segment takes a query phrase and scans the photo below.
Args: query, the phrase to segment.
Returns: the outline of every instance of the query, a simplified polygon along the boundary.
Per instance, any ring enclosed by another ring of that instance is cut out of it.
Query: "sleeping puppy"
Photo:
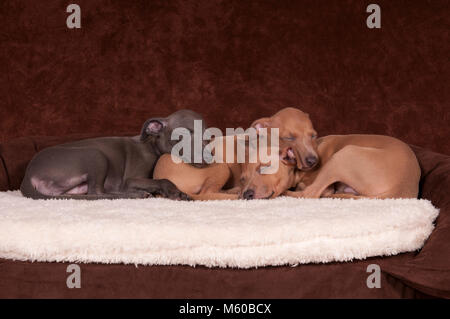
[[[240,180],[242,184],[242,190],[240,198],[249,200],[254,199],[271,199],[282,195],[294,197],[302,197],[299,192],[294,191],[305,187],[305,183],[307,183],[317,175],[312,172],[303,172],[296,169],[297,161],[295,154],[290,146],[282,146],[279,148],[272,148],[267,152],[272,152],[279,153],[279,167],[277,171],[267,172],[267,165],[260,162],[254,163],[243,163],[241,167],[241,176]],[[354,190],[350,187],[342,183],[338,183],[329,186],[323,192],[320,197],[333,197],[340,198],[355,194]],[[264,170],[266,174],[261,174]]]
[[[307,172],[298,171],[299,181],[296,192],[286,192],[288,196],[315,198],[338,192],[342,194],[337,197],[346,198],[357,198],[361,197],[380,198],[417,198],[419,188],[420,168],[415,155],[408,145],[397,139],[388,136],[374,135],[358,135],[333,135],[322,137],[317,140],[320,163],[315,169]]]
[[[194,127],[194,121],[204,121],[201,115],[189,110],[180,110],[167,117],[150,118],[144,124],[140,135],[127,137],[104,137],[87,139],[46,148],[36,154],[29,164],[21,186],[22,195],[36,199],[105,199],[128,198],[144,198],[150,195],[159,195],[174,199],[187,199],[186,195],[178,190],[174,184],[167,180],[155,180],[151,178],[152,171],[159,156],[165,153],[170,153],[175,143],[171,138],[172,131],[177,128],[182,128],[192,131]],[[191,152],[193,161],[195,153]],[[194,138],[191,134],[191,144]]]
[[[420,177],[420,167],[414,153],[408,145],[393,137],[376,135],[335,135],[318,138],[308,115],[295,108],[284,108],[272,117],[259,119],[252,124],[257,129],[265,127],[279,128],[280,144],[290,147],[291,160],[296,162],[297,169],[303,172],[301,180],[297,186],[298,192],[289,194],[293,196],[318,198],[331,191],[330,187],[334,187],[334,191],[344,192],[346,197],[364,196],[385,198],[389,197],[404,198],[416,198],[418,194],[418,188]]]
[[[195,200],[209,200],[232,199],[237,199],[240,192],[240,187],[239,180],[241,172],[241,164],[237,163],[236,156],[237,152],[235,150],[232,163],[213,163],[201,168],[180,161],[176,163],[170,154],[165,154],[160,157],[154,169],[153,176],[154,180],[168,180],[175,184],[181,191],[187,194],[191,198]],[[221,154],[219,155],[219,148],[215,149],[214,155],[224,156],[221,158],[226,158],[226,147],[224,142],[226,137],[221,137],[223,146],[220,150]],[[232,139],[234,144],[238,136],[229,136],[228,138]]]
[[[295,154],[298,169],[305,171],[313,169],[319,162],[319,157],[317,153],[317,133],[310,119],[309,115],[296,108],[290,107],[281,110],[272,116],[261,118],[253,122],[251,126],[258,130],[262,128],[279,128],[279,134],[280,142],[285,142],[292,147],[292,150]]]

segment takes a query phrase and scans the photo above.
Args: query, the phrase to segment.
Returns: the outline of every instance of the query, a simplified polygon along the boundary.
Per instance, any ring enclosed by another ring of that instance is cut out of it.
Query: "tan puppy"
[[[280,144],[289,149],[285,152],[289,157],[284,159],[284,163],[295,163],[300,169],[305,170],[305,151],[317,154],[320,159],[320,163],[313,171],[309,165],[309,172],[296,172],[298,183],[296,192],[285,192],[288,196],[317,198],[322,196],[349,197],[406,198],[416,198],[418,194],[418,188],[420,177],[420,168],[415,155],[408,145],[393,137],[376,135],[341,135],[327,136],[316,140],[312,124],[308,116],[299,110],[291,108],[287,108],[280,111],[270,118],[261,119],[254,122],[254,127],[278,127],[273,125],[279,125],[280,135]],[[261,198],[262,194],[254,198]]]
[[[418,193],[418,187],[420,176],[420,169],[412,151],[407,145],[396,139],[387,136],[367,135],[347,135],[345,136],[329,136],[318,139],[318,153],[321,159],[321,163],[316,169],[307,172],[296,170],[296,157],[290,146],[285,146],[280,153],[281,160],[279,169],[275,174],[267,175],[260,174],[261,165],[259,163],[253,164],[242,164],[241,179],[244,185],[242,190],[243,194],[253,194],[246,199],[254,199],[273,198],[281,194],[293,197],[318,198],[323,197],[346,198],[359,198],[363,197],[376,198],[416,198]],[[379,165],[382,163],[386,164],[385,160],[390,161],[388,166]],[[291,187],[297,189],[290,192]]]
[[[251,126],[258,130],[262,128],[278,128],[279,132],[280,142],[285,142],[293,148],[297,162],[297,168],[304,171],[309,170],[316,166],[319,161],[317,151],[317,134],[309,117],[309,115],[296,108],[290,107],[281,110],[271,117],[267,117],[259,119],[253,122]]]
[[[163,154],[156,164],[153,176],[154,179],[168,179],[191,198],[195,200],[209,200],[232,199],[238,199],[240,190],[237,186],[240,174],[240,164],[216,163],[200,168],[182,162],[178,163],[173,162],[170,154]]]
[[[237,163],[236,156],[237,152],[235,147],[234,156],[234,163],[214,163],[200,168],[184,163],[175,163],[172,159],[170,154],[165,154],[160,157],[155,167],[153,175],[153,179],[168,179],[191,198],[195,200],[209,200],[232,199],[238,199],[241,190],[239,181],[241,172],[241,165]],[[221,151],[224,159],[226,158],[226,144],[224,143]],[[219,152],[216,149],[214,153]]]

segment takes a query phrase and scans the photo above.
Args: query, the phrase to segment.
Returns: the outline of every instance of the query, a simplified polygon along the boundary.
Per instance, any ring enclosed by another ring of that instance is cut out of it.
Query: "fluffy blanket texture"
[[[173,201],[166,199],[80,201],[70,200],[60,200],[36,201],[25,198],[17,191],[0,193],[0,257],[19,260],[118,263],[170,265],[177,264],[248,268],[259,266],[340,261],[347,261],[381,255],[389,255],[420,249],[434,228],[433,223],[439,211],[427,200],[386,200],[296,199],[283,197],[271,200],[188,202]]]

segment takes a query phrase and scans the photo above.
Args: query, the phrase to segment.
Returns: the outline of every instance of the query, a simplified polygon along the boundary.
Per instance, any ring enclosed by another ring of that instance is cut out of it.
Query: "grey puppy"
[[[165,118],[151,118],[144,123],[140,136],[128,137],[107,137],[87,139],[46,148],[36,154],[29,164],[20,188],[23,195],[35,199],[69,198],[74,199],[107,199],[130,198],[143,198],[153,195],[161,195],[166,198],[188,200],[187,195],[178,190],[174,184],[167,180],[155,180],[151,178],[153,169],[160,155],[171,152],[172,148],[177,142],[170,139],[173,130],[180,127],[185,128],[192,132],[194,128],[194,120],[201,120],[203,131],[205,127],[202,115],[189,110],[180,110]],[[191,133],[191,145],[195,138]],[[195,159],[192,151],[191,163]]]

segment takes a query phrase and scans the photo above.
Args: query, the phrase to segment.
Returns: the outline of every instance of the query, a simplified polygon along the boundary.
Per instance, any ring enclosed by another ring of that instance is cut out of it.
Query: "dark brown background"
[[[271,114],[284,106],[297,106],[310,113],[321,135],[336,133],[373,133],[393,135],[411,143],[450,155],[449,103],[450,45],[448,0],[376,1],[382,8],[382,28],[378,30],[366,28],[366,6],[374,1],[349,0],[277,1],[207,0],[203,1],[93,0],[62,1],[2,0],[0,4],[0,142],[13,137],[35,135],[63,135],[75,133],[116,134],[123,132],[137,132],[146,118],[156,115],[165,115],[181,108],[190,108],[205,114],[208,124],[222,128],[248,125],[252,119]],[[79,3],[82,13],[82,29],[69,30],[66,26],[66,6],[72,2]]]

